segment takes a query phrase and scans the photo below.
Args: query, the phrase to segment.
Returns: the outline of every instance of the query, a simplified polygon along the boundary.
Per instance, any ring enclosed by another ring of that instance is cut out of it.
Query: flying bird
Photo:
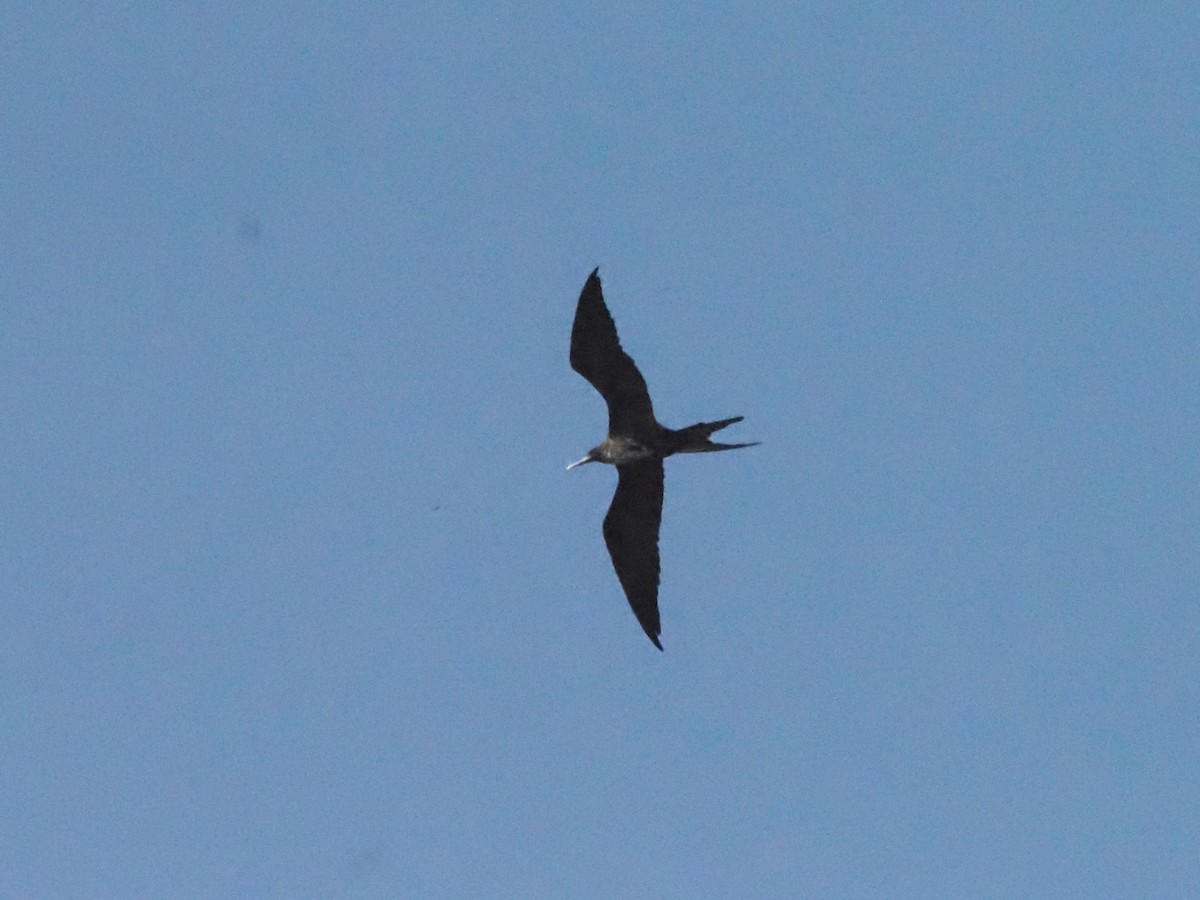
[[[727,444],[710,441],[712,433],[743,420],[741,416],[696,424],[675,431],[660,424],[655,417],[646,382],[631,357],[622,349],[614,322],[604,301],[597,267],[587,279],[579,298],[571,336],[570,365],[602,395],[608,407],[609,421],[606,439],[587,453],[584,458],[567,466],[568,470],[587,463],[602,462],[617,466],[619,483],[603,524],[603,535],[617,575],[637,619],[652,642],[661,651],[661,627],[657,599],[660,576],[659,535],[663,502],[664,458],[677,453],[712,452],[755,446],[760,442]]]

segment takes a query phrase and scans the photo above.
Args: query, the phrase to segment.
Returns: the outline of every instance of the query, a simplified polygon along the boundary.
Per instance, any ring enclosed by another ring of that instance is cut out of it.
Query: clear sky
[[[0,895],[7,897],[828,898],[832,897],[1200,897],[1200,9],[1193,3],[416,3],[104,4],[9,2],[0,7],[0,780]],[[604,403],[566,361],[577,292],[597,264],[616,323],[668,426],[744,414],[726,439],[763,441],[757,449],[668,460],[661,602],[665,654],[648,643],[622,597],[599,530],[616,478],[609,467],[562,470],[604,436]]]

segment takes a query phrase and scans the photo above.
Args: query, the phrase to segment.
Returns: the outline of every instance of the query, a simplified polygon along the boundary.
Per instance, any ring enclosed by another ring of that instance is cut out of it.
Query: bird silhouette
[[[567,466],[568,470],[592,461],[612,464],[618,469],[618,484],[603,524],[603,535],[617,575],[635,616],[654,645],[662,651],[658,591],[660,579],[659,535],[663,503],[664,459],[676,453],[712,452],[756,446],[759,442],[729,444],[710,441],[712,433],[742,420],[741,416],[696,424],[675,431],[657,422],[646,382],[631,357],[621,347],[615,324],[604,302],[598,268],[589,275],[579,298],[571,335],[570,362],[572,368],[590,382],[606,401],[609,417],[607,437],[582,459]]]

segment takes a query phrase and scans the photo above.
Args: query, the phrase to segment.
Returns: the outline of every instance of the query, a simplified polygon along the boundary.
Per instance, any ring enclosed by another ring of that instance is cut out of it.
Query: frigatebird
[[[568,470],[592,461],[612,464],[618,469],[618,485],[603,524],[603,535],[617,575],[637,619],[652,642],[661,651],[661,628],[657,598],[660,576],[659,535],[663,502],[664,458],[677,453],[712,452],[754,446],[758,443],[720,443],[709,440],[712,433],[743,420],[742,416],[695,424],[675,431],[660,424],[655,417],[647,384],[631,357],[622,349],[614,322],[604,300],[597,268],[589,275],[579,298],[571,335],[570,365],[602,395],[609,409],[608,436],[582,459],[567,466]]]

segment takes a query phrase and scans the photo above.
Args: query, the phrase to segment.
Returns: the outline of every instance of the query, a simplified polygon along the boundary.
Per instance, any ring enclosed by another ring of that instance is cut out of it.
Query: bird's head
[[[600,453],[601,447],[591,449],[585,457],[568,465],[565,469],[569,470],[585,464],[594,462],[601,461]]]

